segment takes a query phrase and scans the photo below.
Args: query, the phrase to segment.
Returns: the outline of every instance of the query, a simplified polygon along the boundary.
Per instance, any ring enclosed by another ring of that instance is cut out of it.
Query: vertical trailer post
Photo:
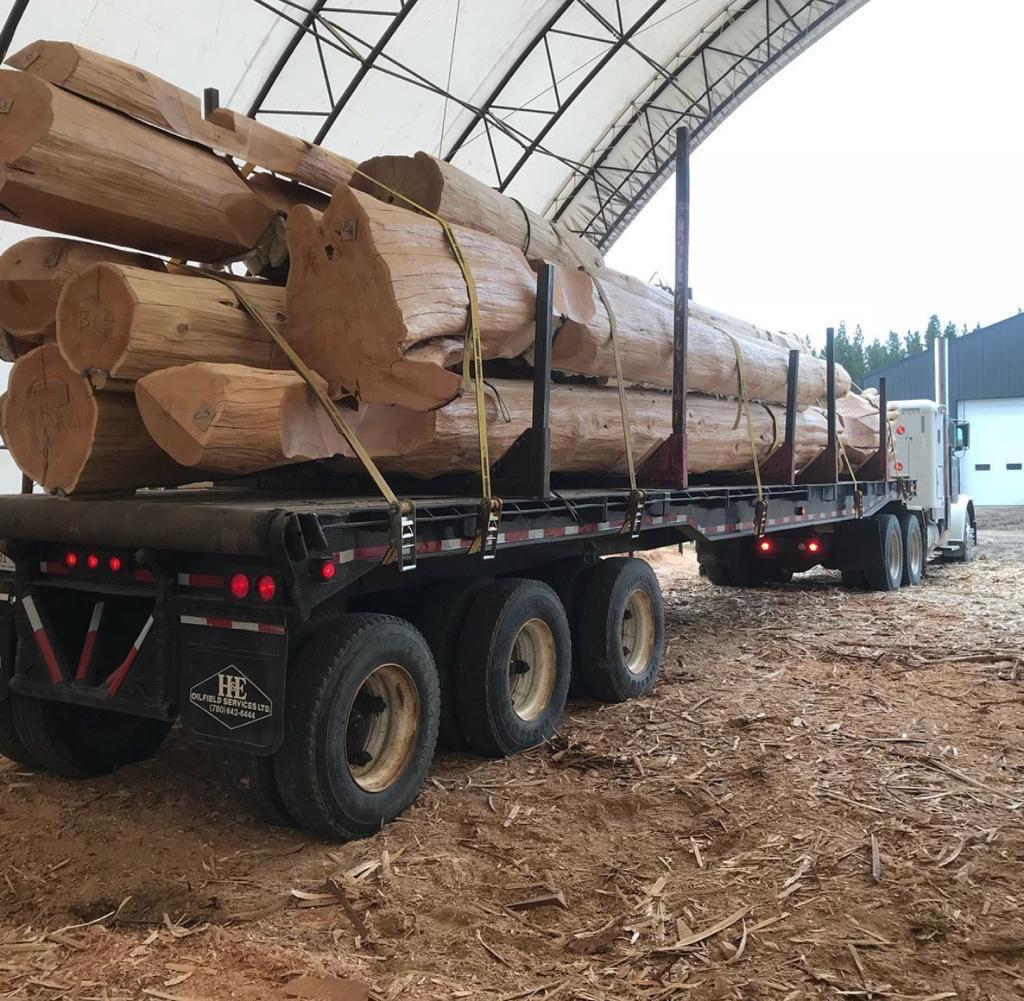
[[[825,450],[810,463],[800,474],[799,479],[801,483],[832,484],[839,482],[837,431],[835,362],[834,328],[829,327],[826,332],[827,390],[827,444]]]
[[[530,427],[524,430],[511,447],[493,466],[494,478],[500,480],[501,492],[546,499],[550,497],[550,411],[551,355],[553,332],[553,319],[554,265],[544,263],[538,272],[537,281],[533,378],[532,422]]]
[[[220,101],[219,90],[216,88],[205,88],[203,94],[203,118],[208,119],[210,115],[220,107]]]
[[[687,376],[686,372],[689,290],[689,210],[690,204],[689,127],[677,129],[676,159],[675,260],[674,291],[674,331],[672,417],[672,434],[652,454],[641,471],[644,481],[650,485],[669,486],[685,489],[688,485],[688,467],[686,421]]]
[[[765,461],[761,467],[761,478],[764,483],[790,485],[795,483],[795,448],[797,397],[800,359],[800,350],[792,349],[789,353],[787,382],[786,421],[783,441]]]

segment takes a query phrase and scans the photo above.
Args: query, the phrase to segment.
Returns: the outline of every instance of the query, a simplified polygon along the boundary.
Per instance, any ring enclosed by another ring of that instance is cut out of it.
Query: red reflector
[[[276,594],[276,583],[272,576],[266,575],[262,575],[258,580],[256,585],[258,594],[261,600],[266,601],[272,600]]]
[[[336,565],[330,561],[324,561],[320,564],[319,573],[323,581],[328,581],[334,578],[336,574]]]
[[[236,573],[231,576],[229,583],[229,588],[231,595],[237,599],[241,599],[246,597],[250,590],[250,582],[248,576],[242,573]]]
[[[902,471],[904,467],[902,462],[897,461],[895,464],[895,467],[897,471]]]
[[[762,552],[770,552],[772,547],[772,543],[768,540],[763,540],[759,543],[759,547]]]
[[[65,565],[69,568],[73,568],[77,566],[79,558],[77,554],[71,550],[65,553],[64,559]]]
[[[906,428],[902,425],[897,425],[895,429],[896,434],[901,435],[906,434]]]
[[[99,565],[99,557],[94,554],[89,554],[86,559],[86,564],[89,569],[97,569]]]
[[[123,564],[121,558],[117,556],[110,556],[108,563],[109,568],[112,573],[119,573],[122,569]]]
[[[807,550],[812,553],[817,553],[820,549],[820,542],[813,540],[807,543]]]

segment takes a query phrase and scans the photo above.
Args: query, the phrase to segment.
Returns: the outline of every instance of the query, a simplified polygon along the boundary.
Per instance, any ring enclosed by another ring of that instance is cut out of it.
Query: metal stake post
[[[834,329],[830,327],[827,331],[826,357],[827,365],[827,442],[825,450],[812,461],[800,474],[799,481],[803,483],[839,483],[838,462],[835,361]]]

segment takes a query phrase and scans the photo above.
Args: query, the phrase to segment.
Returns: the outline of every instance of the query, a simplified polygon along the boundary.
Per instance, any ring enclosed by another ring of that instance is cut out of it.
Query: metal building
[[[950,404],[959,419],[969,421],[971,426],[970,448],[961,466],[962,489],[982,505],[1024,505],[1024,312],[951,341],[949,346]],[[930,350],[910,357],[864,376],[864,386],[878,387],[878,377],[885,376],[889,399],[934,399],[934,352]]]

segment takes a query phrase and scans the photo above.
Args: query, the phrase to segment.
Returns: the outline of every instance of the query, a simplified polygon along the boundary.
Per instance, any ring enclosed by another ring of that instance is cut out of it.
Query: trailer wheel
[[[894,591],[900,588],[903,578],[904,561],[903,550],[903,539],[899,519],[894,514],[881,514],[865,523],[865,562],[863,570],[868,589],[878,591]]]
[[[579,662],[579,648],[582,624],[582,599],[588,581],[594,569],[594,565],[589,565],[581,558],[566,558],[543,566],[538,572],[535,579],[543,581],[553,589],[562,603],[570,629],[572,648],[572,668],[569,690],[569,697],[581,695],[586,691]]]
[[[657,682],[664,650],[664,607],[659,583],[650,565],[641,559],[624,557],[603,560],[594,568],[587,585],[582,604],[582,623],[579,659],[586,688],[593,697],[603,702],[622,702],[642,696],[651,690]]]
[[[0,755],[21,766],[34,769],[40,767],[39,762],[33,758],[18,735],[14,722],[12,705],[13,695],[8,692],[0,701]]]
[[[172,727],[170,722],[22,695],[11,692],[10,697],[14,727],[30,758],[36,761],[40,767],[66,778],[87,778],[107,774],[124,765],[137,763],[154,756]]]
[[[238,803],[255,818],[269,826],[294,828],[298,825],[285,806],[278,786],[272,756],[259,756],[240,751],[226,751],[222,760],[222,778],[225,786]]]
[[[439,686],[433,658],[423,636],[409,623],[396,617],[376,614],[350,614],[329,625],[308,640],[290,667],[285,712],[285,740],[274,757],[275,775],[285,808],[303,828],[330,838],[350,840],[372,835],[414,802],[426,777],[435,748],[440,710]]]
[[[487,577],[460,580],[439,586],[423,604],[417,617],[416,624],[432,651],[437,668],[441,702],[438,747],[445,750],[465,750],[466,740],[459,722],[454,702],[452,687],[458,639],[467,611],[482,589],[491,582]]]
[[[905,511],[899,515],[903,552],[902,586],[919,584],[924,576],[926,557],[923,536],[920,520],[915,514]]]
[[[552,736],[563,712],[571,674],[571,639],[566,613],[554,590],[542,582],[523,579],[508,579],[492,582],[473,602],[460,637],[455,678],[456,704],[460,722],[472,750],[490,757],[506,756],[532,747]]]

